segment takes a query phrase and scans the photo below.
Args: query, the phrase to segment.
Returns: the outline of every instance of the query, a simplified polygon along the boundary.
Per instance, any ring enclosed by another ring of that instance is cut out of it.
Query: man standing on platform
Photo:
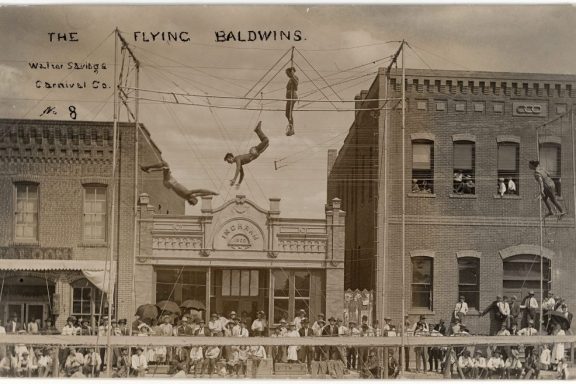
[[[522,301],[520,308],[524,310],[522,326],[526,326],[532,319],[535,323],[537,311],[539,307],[537,299],[534,296],[534,291],[530,290],[528,294]]]

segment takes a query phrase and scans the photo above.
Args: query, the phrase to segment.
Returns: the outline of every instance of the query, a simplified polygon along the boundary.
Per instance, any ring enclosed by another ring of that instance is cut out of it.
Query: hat
[[[505,179],[501,177],[499,178],[498,179],[499,182],[504,182],[505,180]]]
[[[420,320],[425,320],[426,318],[426,316],[422,314],[421,316],[420,314]]]
[[[319,323],[325,323],[325,320],[321,319],[316,321]]]
[[[181,321],[183,321],[187,322],[188,320],[189,319],[185,316],[184,315],[181,319]]]
[[[460,296],[459,299],[465,299],[465,297],[464,296]]]
[[[127,324],[127,319],[122,319],[118,320],[118,323],[121,324]]]
[[[291,322],[287,325],[291,326],[295,326],[295,323],[293,322]]]
[[[316,316],[319,317],[325,317],[324,313],[320,313]]]
[[[384,320],[387,321],[391,321],[391,318],[389,317],[384,317]]]
[[[510,299],[517,300],[517,296],[515,295],[514,295],[510,297],[512,298]]]
[[[529,160],[529,164],[534,166],[538,166],[539,165],[539,161],[535,160],[531,160],[530,162]]]
[[[259,314],[265,315],[265,312],[261,310],[256,313]]]
[[[299,313],[305,313],[307,312],[303,309],[301,309],[300,308]]]
[[[22,355],[28,355],[29,354],[28,350],[24,350],[22,353]]]
[[[533,319],[529,319],[528,322],[530,324],[534,324],[534,320]]]
[[[338,322],[342,322],[344,321],[340,318],[337,318],[336,321]]]
[[[475,351],[475,355],[478,355],[483,356],[482,352],[483,351],[477,350]]]
[[[118,321],[117,320],[113,319],[112,319],[111,323],[114,324],[116,323],[117,325]],[[84,320],[83,322],[88,322],[88,320]]]
[[[286,323],[286,321],[283,317],[282,319],[280,319],[279,323]]]
[[[236,315],[236,312],[235,311],[231,311],[230,314],[231,315]]]
[[[337,320],[333,317],[331,317],[327,320],[330,321],[335,321]]]
[[[73,316],[69,316],[67,319],[67,322],[75,322],[76,320],[77,319]]]
[[[301,323],[309,323],[309,322],[308,318],[302,318]]]
[[[217,313],[213,313],[212,312],[211,317],[218,317],[218,314]]]
[[[205,323],[205,320],[203,319],[199,319],[198,322],[201,323]]]
[[[531,290],[527,293],[530,295],[534,295],[534,290]]]

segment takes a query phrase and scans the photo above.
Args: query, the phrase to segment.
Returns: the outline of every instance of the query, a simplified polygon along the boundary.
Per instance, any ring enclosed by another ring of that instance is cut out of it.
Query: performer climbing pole
[[[544,167],[540,165],[540,162],[536,160],[531,160],[529,163],[529,168],[534,171],[534,176],[539,185],[539,193],[538,198],[542,199],[548,209],[548,213],[544,217],[554,216],[554,213],[548,200],[552,200],[551,201],[558,211],[558,219],[562,218],[566,213],[559,204],[556,198],[556,188],[554,182]]]
[[[163,171],[163,183],[166,188],[171,189],[179,196],[187,201],[190,205],[196,205],[198,201],[197,197],[214,195],[218,195],[218,193],[204,189],[197,189],[189,190],[173,178],[168,164],[164,160],[163,162],[140,167],[144,172],[148,173],[152,171]]]
[[[254,130],[258,136],[261,142],[256,146],[250,148],[249,153],[241,155],[235,156],[231,153],[226,153],[224,160],[231,164],[236,164],[236,170],[234,178],[230,181],[230,185],[233,187],[239,175],[240,177],[236,186],[238,187],[243,180],[244,176],[243,165],[250,163],[261,155],[269,145],[269,140],[262,131],[261,126],[262,122],[260,120]]]

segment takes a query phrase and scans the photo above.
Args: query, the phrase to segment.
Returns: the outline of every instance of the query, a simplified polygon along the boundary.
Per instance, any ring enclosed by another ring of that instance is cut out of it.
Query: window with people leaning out
[[[470,141],[458,141],[453,143],[453,164],[454,168],[453,189],[454,194],[475,195],[475,143]]]
[[[497,189],[499,197],[504,197],[506,195],[519,195],[519,144],[514,142],[500,142],[498,145],[497,161],[498,167],[498,172]]]
[[[412,187],[411,192],[418,194],[434,194],[434,142],[430,140],[414,140],[412,143]]]

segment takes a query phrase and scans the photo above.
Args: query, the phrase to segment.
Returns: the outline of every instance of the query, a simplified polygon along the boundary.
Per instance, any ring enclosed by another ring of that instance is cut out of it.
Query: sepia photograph
[[[576,299],[576,161],[575,131],[576,79],[575,6],[568,4],[170,4],[1,5],[0,10],[0,335],[0,378],[41,378],[234,380],[239,379],[366,380],[564,380],[576,378],[575,339],[571,326]]]

